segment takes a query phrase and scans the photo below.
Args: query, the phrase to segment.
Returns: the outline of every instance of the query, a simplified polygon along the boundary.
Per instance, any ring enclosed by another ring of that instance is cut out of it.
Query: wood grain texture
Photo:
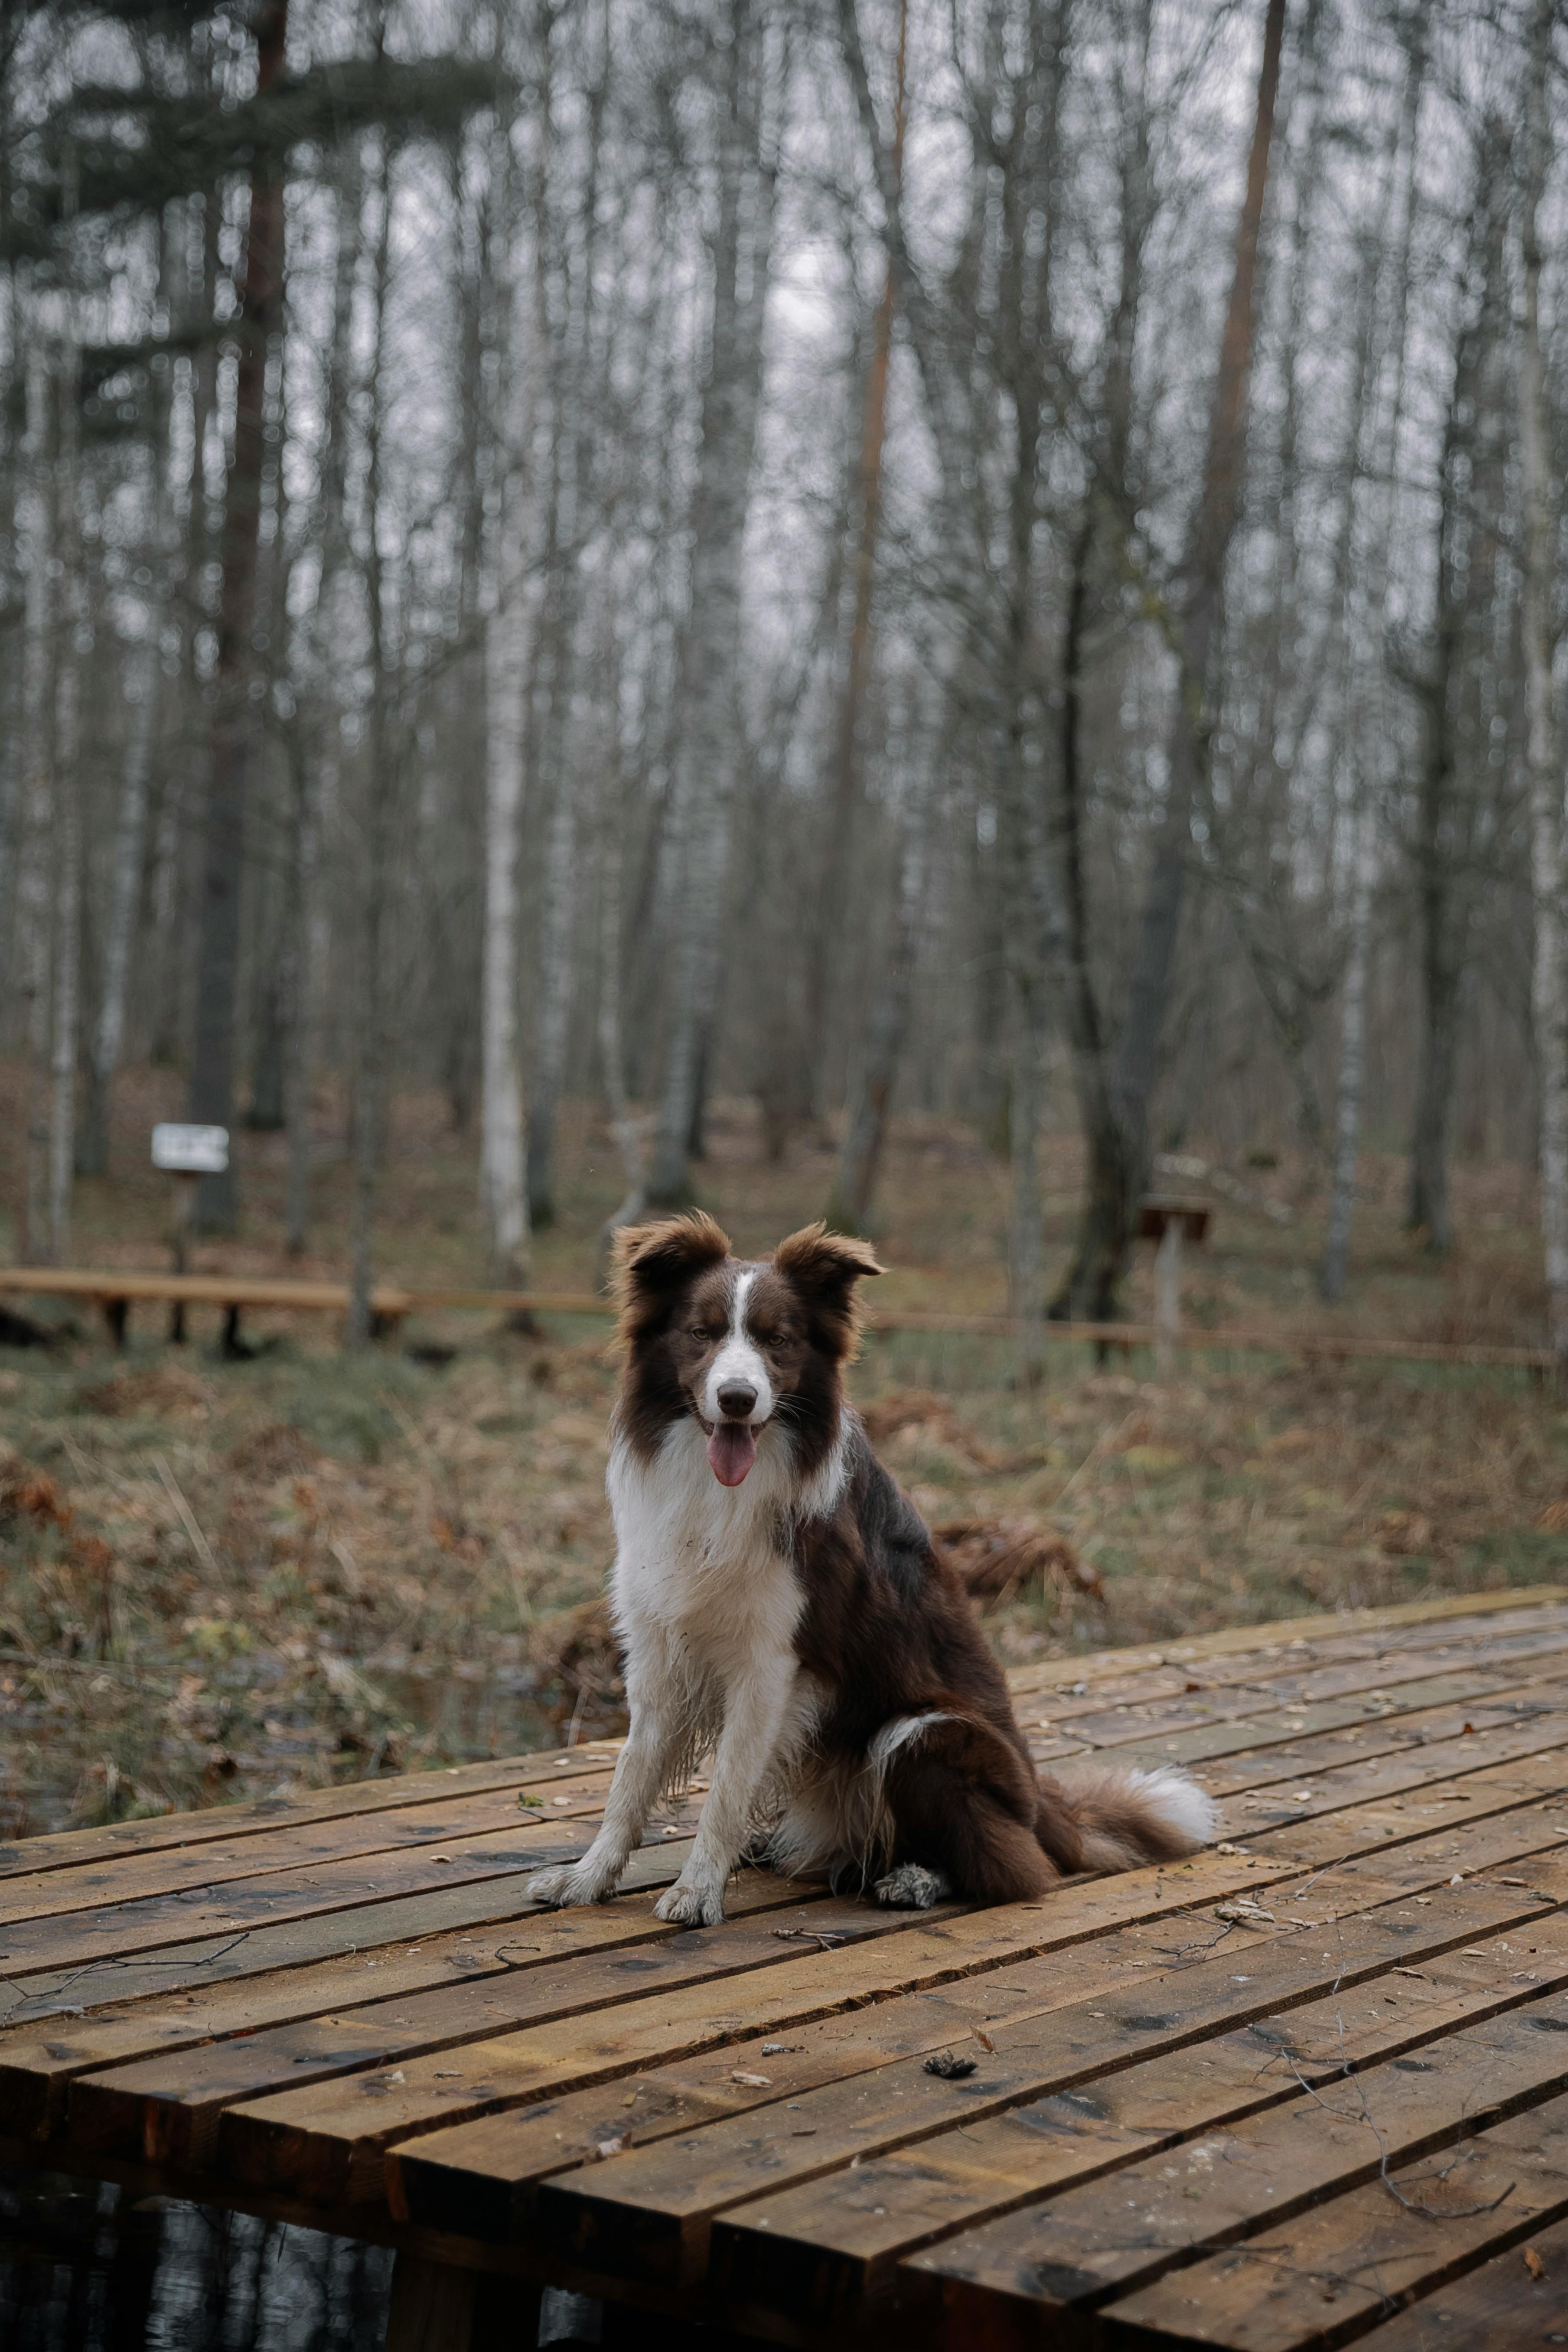
[[[574,2254],[609,2268],[608,2248],[629,2238],[635,2208],[639,2254],[689,2276],[707,2256],[713,2215],[757,2196],[958,2127],[966,2135],[1000,2112],[1094,2084],[1148,2054],[1208,2042],[1255,2020],[1279,2020],[1297,2004],[1427,1958],[1519,1920],[1518,1899],[1468,1887],[1456,1892],[1456,1908],[1432,1923],[1405,1901],[1317,1929],[1283,1935],[1239,1956],[1229,1951],[1144,1976],[1140,1981],[1026,2014],[995,2016],[986,2030],[991,2051],[964,2046],[979,2061],[974,2074],[957,2084],[929,2075],[916,2060],[886,2067],[872,2084],[831,2084],[801,2098],[792,2111],[772,2107],[753,2123],[728,2124],[545,2187],[540,2200],[541,2222],[570,2230]],[[769,2254],[754,2239],[775,2229],[772,2211],[719,2233],[728,2277]],[[1568,1957],[1556,1954],[1553,1978],[1568,1981]],[[1525,1917],[1548,1916],[1534,1902]]]
[[[0,1843],[0,1878],[79,1864],[118,1863],[122,1857],[166,1849],[218,1844],[285,1827],[430,1803],[448,1803],[458,1798],[496,1790],[541,1787],[561,1776],[612,1771],[619,1742],[597,1741],[588,1749],[553,1751],[426,1772],[394,1775],[314,1792],[303,1799],[266,1798],[248,1804],[50,1833]]]
[[[721,2004],[701,1987],[629,2005],[599,2022],[590,2011],[528,2033],[469,2043],[447,2064],[419,2059],[398,2070],[403,2081],[362,2077],[316,2094],[289,2092],[228,2110],[219,2133],[219,2161],[238,2179],[270,2187],[332,2182],[331,2194],[382,2195],[384,2182],[384,2149],[393,2142],[478,2114],[554,2096],[712,2049],[790,2031],[817,2020],[995,1971],[1024,1958],[1068,1948],[1129,1920],[1184,1909],[1201,1894],[1260,1883],[1243,1860],[1201,1855],[1193,1861],[1098,1881],[1043,1901],[963,1914],[933,1929],[919,1916],[891,1942],[826,1950],[728,1982]]]
[[[739,1878],[721,1927],[673,1930],[652,1918],[652,1896],[686,1858],[692,1800],[635,1855],[626,1892],[602,1909],[536,1914],[522,1900],[523,1874],[592,1835],[615,1745],[26,1843],[0,1851],[0,2113],[18,2152],[368,2234],[458,2273],[458,2313],[463,2267],[509,2264],[824,2352],[890,2335],[903,2351],[1046,2342],[1318,2352],[1363,2338],[1377,2352],[1485,2352],[1535,2341],[1539,2314],[1568,2310],[1568,1596],[1553,1588],[1263,1628],[1029,1669],[1012,1683],[1037,1757],[1184,1766],[1222,1802],[1223,1848],[1163,1869],[1069,1885],[1037,1905],[894,1915],[755,1873]],[[925,2061],[950,2049],[973,2058],[969,2075],[933,2077]]]
[[[1332,2199],[1228,2252],[1176,2270],[1150,2287],[1110,2306],[1100,2321],[1105,2343],[1116,2347],[1223,2346],[1234,2352],[1315,2352],[1330,2333],[1342,2336],[1443,2284],[1499,2248],[1513,2249],[1568,2213],[1568,2097],[1561,2097],[1412,2162],[1393,2164],[1386,2177]],[[1568,2318],[1568,2300],[1559,2276],[1556,2317]],[[1456,2336],[1449,2324],[1445,2339],[1475,2352],[1468,2335]],[[1506,2339],[1516,2352],[1529,2340],[1516,2333]]]
[[[1455,2282],[1446,2283],[1396,2315],[1386,2317],[1362,2339],[1369,2352],[1541,2352],[1568,2339],[1568,2221],[1531,2228],[1525,2236]]]
[[[1451,2034],[1418,2055],[1378,2064],[1335,2087],[1233,2127],[1193,2138],[1183,2149],[1124,2168],[1109,2191],[1095,2185],[1077,2189],[914,2258],[912,2267],[1034,2306],[1041,2314],[1098,2310],[1187,2264],[1195,2251],[1252,2238],[1431,2151],[1449,2148],[1513,2114],[1553,2100],[1562,2089],[1568,2000],[1560,1993]]]
[[[182,1993],[175,2001],[149,2000],[97,2010],[86,2017],[0,2032],[0,2102],[12,2129],[35,2137],[55,2133],[64,2122],[66,2085],[97,2070],[238,2037],[264,2037],[268,2029],[333,2014],[397,2009],[408,1997],[439,1990],[477,1988],[487,1979],[525,1974],[606,1953],[666,1944],[678,1931],[654,1916],[652,1893],[626,1893],[605,1906],[559,1913],[537,1912],[479,1934],[455,1928],[426,1935],[409,1945],[332,1953],[327,1958]],[[801,1903],[801,1887],[765,1872],[748,1873],[731,1895],[731,1912],[737,1917]],[[671,1878],[689,1847],[654,1850],[660,1881]],[[475,1990],[476,2013],[482,2016],[485,1995]]]

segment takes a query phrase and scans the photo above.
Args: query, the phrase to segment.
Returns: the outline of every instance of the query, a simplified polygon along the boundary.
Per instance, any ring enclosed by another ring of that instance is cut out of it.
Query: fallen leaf
[[[994,2054],[994,2044],[984,2032],[976,2027],[972,2029],[973,2036],[988,2053]]]
[[[1523,2250],[1523,2259],[1531,2278],[1537,2282],[1542,2281],[1546,2275],[1545,2266],[1535,2248],[1527,2244]]]

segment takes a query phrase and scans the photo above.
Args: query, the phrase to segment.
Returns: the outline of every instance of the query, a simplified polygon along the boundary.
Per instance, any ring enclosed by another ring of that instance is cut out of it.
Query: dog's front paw
[[[885,1906],[923,1909],[933,1907],[951,1893],[950,1884],[942,1873],[910,1862],[900,1866],[877,1882],[873,1890],[878,1902]]]
[[[723,1887],[705,1887],[679,1881],[659,1898],[655,1906],[656,1916],[669,1923],[689,1927],[717,1926],[724,1917]]]
[[[556,1908],[605,1901],[612,1888],[597,1871],[588,1871],[579,1864],[551,1869],[537,1874],[529,1881],[526,1893],[529,1901]]]

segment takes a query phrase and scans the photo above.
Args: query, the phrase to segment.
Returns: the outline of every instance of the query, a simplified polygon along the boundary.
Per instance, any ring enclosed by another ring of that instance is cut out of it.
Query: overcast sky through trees
[[[1412,1231],[1447,1250],[1456,1155],[1539,1160],[1552,1331],[1568,1349],[1568,1034],[1563,971],[1563,35],[1552,0],[1478,8],[1307,0],[547,0],[506,7],[116,5],[7,12],[0,136],[0,1047],[30,1072],[8,1201],[19,1255],[68,1261],[73,1170],[103,1171],[115,1072],[151,1056],[185,1074],[193,1118],[289,1129],[292,1244],[310,1239],[313,1087],[339,1076],[351,1100],[356,1327],[365,1331],[389,1097],[403,1084],[438,1085],[477,1154],[477,1264],[515,1279],[555,1201],[558,1106],[584,1094],[603,1105],[626,1168],[625,1217],[692,1198],[712,1096],[754,1096],[773,1152],[808,1129],[839,1138],[834,1217],[872,1228],[885,1124],[901,1105],[971,1120],[1012,1160],[1014,1300],[1024,1318],[1113,1313],[1156,1153],[1295,1154],[1327,1210],[1326,1295],[1353,1283],[1357,1155],[1408,1151]],[[1084,1216],[1069,1263],[1041,1257],[1037,1139],[1068,1129],[1086,1139]],[[215,1180],[202,1222],[235,1230],[244,1196]]]

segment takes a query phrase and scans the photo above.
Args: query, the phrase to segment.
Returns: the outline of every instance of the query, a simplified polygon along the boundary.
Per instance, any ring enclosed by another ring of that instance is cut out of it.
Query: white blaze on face
[[[741,1273],[736,1281],[729,1328],[702,1384],[701,1414],[709,1429],[707,1454],[715,1477],[726,1487],[736,1487],[744,1481],[756,1459],[756,1431],[770,1418],[775,1399],[763,1359],[745,1328],[746,1305],[757,1275],[754,1269]],[[736,1406],[736,1391],[745,1391],[752,1401],[742,1410],[726,1411],[726,1391],[731,1409]]]
[[[755,1391],[755,1403],[745,1417],[753,1428],[762,1426],[773,1412],[774,1397],[765,1361],[745,1328],[746,1305],[758,1276],[754,1268],[740,1273],[735,1282],[729,1330],[709,1370],[703,1387],[701,1408],[704,1419],[712,1425],[725,1418],[720,1396],[726,1388],[742,1385]]]

